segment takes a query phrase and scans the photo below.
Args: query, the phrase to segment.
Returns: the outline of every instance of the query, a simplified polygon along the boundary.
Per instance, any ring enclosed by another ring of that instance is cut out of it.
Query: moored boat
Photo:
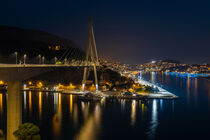
[[[104,98],[104,96],[100,94],[97,94],[97,91],[96,93],[88,92],[83,95],[79,95],[78,98],[79,100],[88,101],[101,101],[102,98]]]

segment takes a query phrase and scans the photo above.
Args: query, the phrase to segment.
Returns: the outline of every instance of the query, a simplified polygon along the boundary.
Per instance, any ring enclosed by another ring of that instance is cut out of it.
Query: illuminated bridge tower
[[[94,35],[92,22],[92,18],[90,16],[89,25],[89,29],[88,44],[86,52],[86,56],[85,63],[84,72],[82,84],[82,91],[84,91],[85,87],[86,80],[87,76],[87,67],[89,64],[93,66],[95,81],[96,92],[97,90],[98,92],[98,82],[97,73],[96,66],[99,65],[98,56],[97,52],[95,39]],[[90,58],[90,62],[89,60]]]

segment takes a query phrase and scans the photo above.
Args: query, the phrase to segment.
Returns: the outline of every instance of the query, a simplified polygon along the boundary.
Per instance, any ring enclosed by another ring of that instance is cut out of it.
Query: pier
[[[138,83],[139,83],[143,85],[147,85],[153,87],[158,88],[159,91],[156,93],[154,93],[148,94],[148,98],[161,99],[174,99],[179,97],[174,94],[158,86],[154,84],[139,78],[137,79]]]

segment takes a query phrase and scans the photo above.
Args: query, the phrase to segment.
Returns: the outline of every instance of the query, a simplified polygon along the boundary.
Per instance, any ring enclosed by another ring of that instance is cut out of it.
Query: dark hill
[[[55,56],[59,58],[67,49],[72,51],[73,52],[79,53],[84,56],[84,52],[80,49],[71,41],[67,39],[64,39],[55,35],[38,30],[31,30],[18,28],[16,27],[0,26],[0,51],[1,57],[6,57],[10,55],[16,51],[18,52],[19,56],[21,56],[26,53],[28,57],[32,58],[37,56],[40,54],[44,56],[49,59],[53,58]]]

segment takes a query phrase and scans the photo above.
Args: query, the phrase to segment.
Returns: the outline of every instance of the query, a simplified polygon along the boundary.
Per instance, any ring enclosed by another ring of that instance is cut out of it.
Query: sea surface
[[[66,94],[45,92],[34,92],[28,91],[22,93],[22,122],[31,122],[39,126],[42,140],[122,140],[134,140],[138,139],[142,140],[146,139],[177,140],[183,139],[184,140],[210,139],[210,82],[202,78],[191,78],[174,76],[170,76],[163,73],[143,73],[142,76],[145,80],[155,83],[180,97],[174,100],[151,99],[150,101],[123,100],[112,98],[107,98],[99,102],[84,102],[77,100],[76,96]],[[0,129],[2,129],[6,132],[6,93],[0,93]]]

